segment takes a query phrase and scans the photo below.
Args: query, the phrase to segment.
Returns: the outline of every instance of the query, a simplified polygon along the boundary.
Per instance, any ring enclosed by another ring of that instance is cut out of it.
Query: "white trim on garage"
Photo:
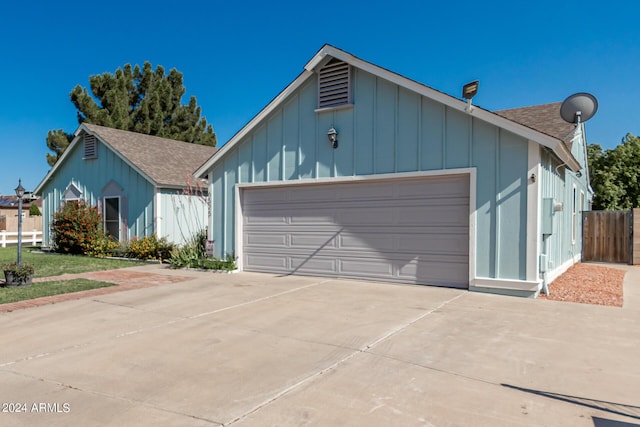
[[[238,258],[238,270],[244,270],[243,225],[244,220],[243,205],[243,193],[245,189],[249,189],[273,187],[314,185],[323,184],[338,184],[360,182],[386,182],[413,178],[430,177],[438,177],[450,175],[469,175],[469,258],[468,262],[469,268],[469,284],[475,277],[476,229],[475,223],[476,219],[476,168],[462,168],[456,169],[387,174],[333,178],[308,179],[302,180],[235,184],[235,251]]]

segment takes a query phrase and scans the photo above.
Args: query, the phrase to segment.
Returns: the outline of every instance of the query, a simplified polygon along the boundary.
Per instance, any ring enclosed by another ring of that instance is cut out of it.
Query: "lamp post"
[[[22,258],[22,199],[24,195],[25,191],[21,184],[21,179],[19,179],[19,184],[15,191],[15,192],[18,197],[18,253],[17,264],[21,266]]]

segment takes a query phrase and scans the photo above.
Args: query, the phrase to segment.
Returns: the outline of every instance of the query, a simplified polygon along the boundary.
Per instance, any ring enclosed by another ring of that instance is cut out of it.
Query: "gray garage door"
[[[447,176],[331,184],[298,185],[242,189],[243,228],[242,233],[244,270],[250,271],[360,278],[395,282],[440,285],[468,288],[469,210],[469,175],[447,175]]]

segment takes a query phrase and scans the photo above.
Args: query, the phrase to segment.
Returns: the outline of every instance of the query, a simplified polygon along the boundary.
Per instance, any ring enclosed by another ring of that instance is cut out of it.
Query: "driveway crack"
[[[396,327],[380,337],[347,355],[330,365],[310,375],[296,383],[278,392],[269,398],[242,414],[230,421],[224,424],[224,426],[229,426],[238,422],[274,402],[298,388],[335,369],[339,366],[350,360],[359,354],[366,353],[372,348],[389,338],[397,334],[412,325],[437,311],[466,294],[462,293],[443,302],[438,306],[423,313],[408,322]]]

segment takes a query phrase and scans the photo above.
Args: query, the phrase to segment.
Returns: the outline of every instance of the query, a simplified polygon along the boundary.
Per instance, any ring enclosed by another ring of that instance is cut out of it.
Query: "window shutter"
[[[94,135],[84,134],[84,159],[92,159],[97,157],[97,143],[96,139]]]
[[[349,65],[348,63],[333,59],[319,71],[318,84],[318,108],[328,108],[350,104],[350,92],[351,78]]]

